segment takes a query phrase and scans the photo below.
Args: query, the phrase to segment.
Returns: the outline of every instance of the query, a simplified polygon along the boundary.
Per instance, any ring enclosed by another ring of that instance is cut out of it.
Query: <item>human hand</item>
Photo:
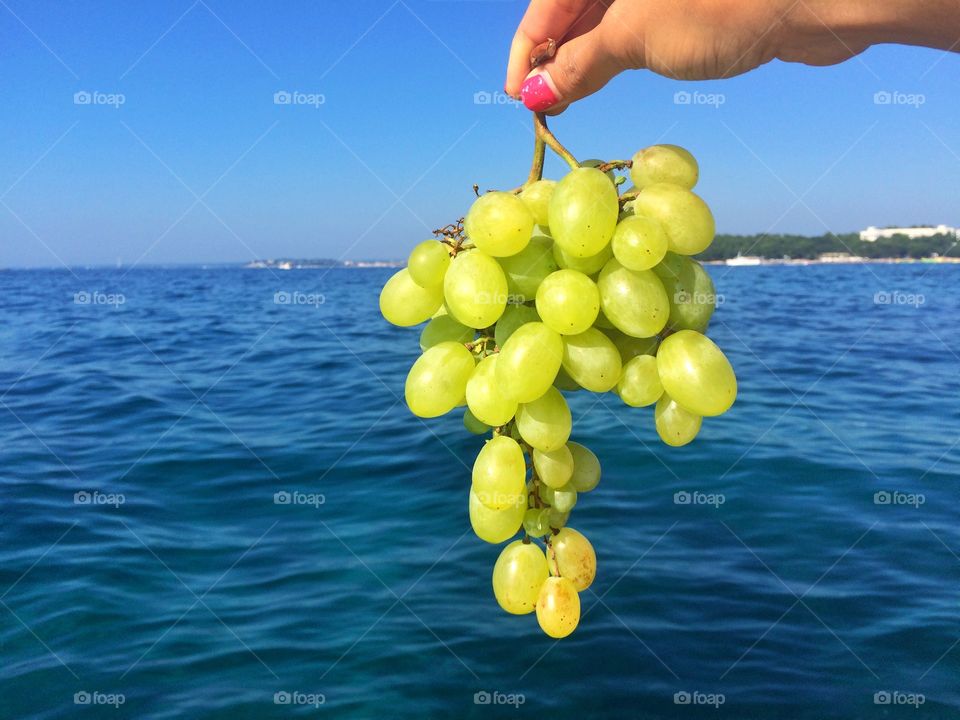
[[[508,94],[521,97],[530,110],[561,112],[567,105],[602,88],[613,77],[624,70],[645,68],[669,77],[685,80],[725,78],[744,73],[774,59],[817,65],[837,64],[879,42],[898,42],[950,49],[960,43],[960,3],[956,0],[676,0],[532,0],[513,40],[505,88]],[[528,79],[531,52],[539,44],[553,37],[559,46],[553,59],[536,68]]]

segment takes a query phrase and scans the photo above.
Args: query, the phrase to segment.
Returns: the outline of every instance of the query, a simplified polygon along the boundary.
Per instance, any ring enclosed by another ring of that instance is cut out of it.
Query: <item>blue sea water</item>
[[[465,512],[469,470],[480,441],[463,430],[459,416],[424,422],[411,417],[402,402],[403,376],[418,352],[416,331],[392,328],[380,319],[375,298],[390,270],[273,271],[214,268],[0,272],[0,717],[19,718],[511,718],[960,718],[960,525],[957,521],[960,426],[960,266],[846,266],[710,268],[723,299],[710,330],[739,372],[740,398],[726,417],[709,420],[693,445],[673,450],[657,442],[650,410],[625,409],[614,396],[571,395],[576,438],[596,451],[605,471],[599,488],[581,497],[570,523],[592,539],[600,564],[576,634],[558,643],[542,635],[532,617],[506,616],[493,599],[489,575],[499,550],[474,538]]]

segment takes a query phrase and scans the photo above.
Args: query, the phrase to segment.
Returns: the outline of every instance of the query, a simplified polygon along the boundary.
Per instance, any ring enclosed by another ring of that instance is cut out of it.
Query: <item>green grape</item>
[[[450,255],[446,245],[436,240],[428,240],[416,245],[409,256],[407,266],[411,279],[422,287],[433,287],[442,285],[445,274],[450,264]]]
[[[537,620],[544,633],[551,637],[559,639],[570,635],[576,628],[579,623],[580,615],[580,601],[576,588],[570,579],[563,577],[549,577],[543,584],[538,595],[536,606]]]
[[[654,336],[664,328],[669,315],[669,302],[662,283],[652,271],[631,271],[621,265],[616,259],[611,259],[601,272],[598,283],[601,297],[601,306],[607,318],[620,330],[628,335],[642,338]]]
[[[622,364],[619,351],[610,339],[596,328],[589,328],[580,334],[564,336],[562,367],[576,383],[585,389],[594,392],[606,392],[615,387],[620,376]]]
[[[601,165],[605,164],[604,160],[592,158],[594,159],[588,159],[580,162],[580,166],[583,167],[597,168]],[[613,182],[615,182],[616,178],[614,171],[610,169],[603,173]]]
[[[551,239],[543,236],[534,236],[527,247],[516,255],[500,258],[499,262],[505,273],[512,302],[525,302],[533,300],[541,282],[558,268],[552,249],[553,243]]]
[[[557,389],[568,392],[574,392],[583,389],[582,387],[573,380],[561,365],[553,384]]]
[[[560,268],[565,269],[575,270],[589,276],[599,272],[610,258],[614,256],[610,244],[605,245],[603,249],[595,255],[581,258],[572,256],[563,250],[558,244],[554,243],[552,250],[553,257]]]
[[[667,236],[669,250],[684,255],[694,255],[706,249],[713,240],[715,232],[715,221],[707,204],[693,192],[680,186],[668,183],[660,183],[644,188],[632,204],[635,215],[653,218],[659,221]]]
[[[691,413],[682,407],[665,392],[658,401],[655,407],[655,424],[657,432],[662,441],[668,445],[675,447],[686,445],[694,439],[700,430],[702,422],[702,417]]]
[[[663,283],[671,305],[668,327],[676,330],[687,329],[703,333],[708,326],[716,305],[716,297],[714,285],[709,275],[700,263],[688,257],[668,252],[663,261],[653,269]]]
[[[430,348],[414,363],[407,376],[405,386],[405,399],[412,413],[420,417],[428,418],[443,415],[459,405],[464,399],[466,385],[475,368],[475,362],[472,354],[461,344],[453,342],[444,342]]]
[[[465,427],[471,434],[482,435],[490,431],[491,427],[478,420],[471,412],[468,407],[464,412],[463,422]]]
[[[579,492],[588,492],[594,489],[599,483],[601,474],[601,467],[599,461],[593,452],[581,444],[571,441],[566,444],[570,450],[574,460],[574,470],[570,480],[571,485]]]
[[[380,312],[386,320],[395,326],[406,327],[416,325],[431,318],[443,302],[443,290],[441,286],[424,288],[415,283],[411,277],[408,269],[404,268],[393,275],[384,286],[379,297]]]
[[[502,314],[507,303],[507,282],[502,269],[495,259],[478,250],[459,253],[453,260],[444,280],[443,291],[450,313],[461,323],[470,327],[482,329],[493,325]]]
[[[640,355],[654,355],[659,344],[659,337],[641,338],[637,338],[623,333],[615,329],[613,330],[605,330],[604,334],[608,336],[619,350],[623,364],[626,364],[631,359]]]
[[[568,254],[577,257],[589,257],[602,251],[612,238],[619,212],[618,195],[614,186],[604,174],[594,168],[579,168],[571,171],[555,187],[549,208],[549,225],[555,241]]]
[[[550,200],[556,185],[556,181],[544,179],[535,182],[525,187],[521,192],[519,196],[526,204],[533,216],[537,226],[549,226],[549,218],[548,213]]]
[[[569,514],[577,502],[577,491],[569,482],[565,485],[556,489],[546,486],[541,487],[540,492],[541,499],[559,513]]]
[[[656,183],[666,182],[675,184],[690,190],[696,185],[699,175],[698,163],[691,153],[679,146],[664,144],[647,147],[635,154],[630,172],[631,179],[636,187],[642,189]]]
[[[597,565],[595,551],[592,545],[586,537],[574,529],[566,527],[550,539],[547,558],[549,568],[551,576],[567,578],[571,581],[578,592],[582,592],[591,586],[595,578]]]
[[[533,401],[542,396],[550,388],[559,368],[563,352],[563,342],[560,335],[541,322],[529,322],[514,331],[501,349],[496,368],[496,383],[505,394],[521,403]]]
[[[496,379],[496,368],[498,361],[498,355],[493,354],[483,358],[479,363],[466,385],[465,394],[468,407],[474,416],[487,425],[494,427],[502,426],[515,416],[517,406],[517,402],[501,391]]]
[[[564,486],[570,479],[573,473],[574,465],[572,454],[568,446],[564,445],[549,452],[534,449],[532,455],[533,463],[538,477],[547,486],[555,489]]]
[[[617,386],[618,394],[624,403],[632,407],[644,407],[655,403],[663,393],[663,386],[660,380],[657,367],[657,359],[649,355],[640,355],[633,358],[624,365],[622,374]]]
[[[464,221],[464,231],[467,237],[482,251],[494,257],[501,257],[513,255],[523,250],[530,241],[534,224],[534,217],[527,205],[515,194],[504,192],[488,192],[475,200]]]
[[[600,296],[596,284],[584,274],[574,270],[557,270],[542,281],[536,295],[536,309],[543,322],[552,329],[562,334],[578,334],[589,328],[595,320],[600,306]]]
[[[550,525],[549,520],[550,512],[550,508],[528,508],[524,515],[523,524],[524,531],[531,537],[542,537],[550,532]]]
[[[572,420],[569,408],[561,393],[551,386],[542,396],[532,402],[519,404],[517,412],[516,424],[521,436],[526,443],[536,449],[549,452],[558,448],[565,444],[570,435]]]
[[[494,594],[500,606],[509,613],[518,615],[527,614],[534,612],[541,587],[548,577],[547,563],[544,553],[537,544],[516,540],[503,549],[494,566],[492,580]]]
[[[667,236],[657,220],[646,217],[631,216],[619,221],[611,244],[612,252],[619,262],[628,269],[638,271],[651,269],[661,261],[667,251]]]
[[[448,314],[443,314],[434,316],[425,326],[421,333],[419,342],[422,352],[440,343],[449,341],[461,343],[467,343],[473,340],[476,334],[475,330],[464,325]]]
[[[520,530],[527,505],[527,499],[525,495],[517,504],[502,510],[493,510],[485,506],[471,487],[469,495],[469,515],[472,527],[476,535],[487,543],[498,544],[511,538]]]
[[[680,405],[691,413],[701,416],[715,416],[726,412],[734,402],[737,392],[737,381],[733,370],[727,358],[715,343],[700,333],[690,330],[682,330],[669,336],[662,341],[657,354],[657,368],[665,391]]]
[[[483,505],[492,510],[502,510],[514,506],[520,497],[525,503],[527,497],[526,486],[526,467],[523,451],[516,441],[508,437],[499,435],[488,441],[481,450],[475,461],[472,474],[472,489]]]
[[[551,508],[548,519],[549,521],[549,526],[553,529],[560,529],[565,526],[569,518],[570,512],[561,512]]]
[[[497,321],[495,329],[495,342],[498,347],[502,348],[505,344],[507,340],[517,328],[529,322],[539,322],[540,318],[536,311],[533,307],[525,305],[508,305],[500,319]]]

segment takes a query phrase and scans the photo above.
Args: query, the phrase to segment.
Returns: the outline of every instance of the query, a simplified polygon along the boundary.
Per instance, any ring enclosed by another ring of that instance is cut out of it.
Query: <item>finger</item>
[[[626,32],[616,23],[605,20],[592,30],[561,45],[553,59],[534,70],[524,82],[521,89],[521,95],[525,106],[534,111],[558,113],[572,102],[594,93],[607,84],[614,76],[631,67],[636,67],[634,59],[643,55],[631,50],[631,43],[637,39]]]
[[[537,45],[552,38],[559,42],[591,29],[600,22],[609,0],[532,0],[519,26],[511,45],[505,89],[508,94],[517,96],[524,79],[530,71],[530,54]]]

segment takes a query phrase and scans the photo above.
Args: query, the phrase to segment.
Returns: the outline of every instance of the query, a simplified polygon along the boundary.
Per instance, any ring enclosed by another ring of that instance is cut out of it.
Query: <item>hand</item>
[[[646,68],[665,76],[685,80],[724,78],[742,74],[774,59],[817,65],[835,65],[879,42],[899,42],[951,49],[960,42],[960,3],[956,0],[715,0],[532,0],[513,40],[505,89],[510,96],[521,96],[529,109],[559,113],[569,104],[602,88],[613,77],[624,70]],[[539,44],[553,37],[559,46],[555,57],[529,74],[531,51]]]

